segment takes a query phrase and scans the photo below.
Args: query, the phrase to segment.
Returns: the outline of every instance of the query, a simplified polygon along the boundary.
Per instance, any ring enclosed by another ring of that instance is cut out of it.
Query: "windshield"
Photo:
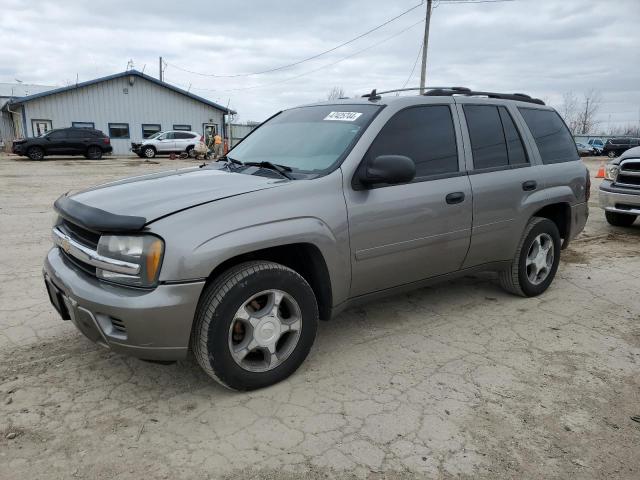
[[[345,155],[363,130],[368,124],[380,107],[375,105],[349,105],[343,104],[302,107],[284,111],[262,125],[238,145],[228,153],[231,158],[245,162],[268,162],[289,167],[295,172],[308,173],[320,173],[330,168]]]

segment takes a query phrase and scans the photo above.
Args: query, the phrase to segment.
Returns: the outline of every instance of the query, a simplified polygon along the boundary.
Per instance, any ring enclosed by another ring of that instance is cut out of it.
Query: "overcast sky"
[[[167,62],[164,79],[200,95],[236,109],[242,120],[261,120],[281,109],[325,98],[332,86],[341,86],[349,97],[374,89],[400,88],[407,80],[419,52],[424,26],[424,5],[359,40],[313,60],[272,73],[232,78],[215,78],[187,73],[177,68],[217,75],[246,74],[286,65],[328,50],[382,23],[417,4],[421,0],[339,0],[305,1],[296,0],[174,1],[0,0],[0,82],[22,82],[60,86],[90,79],[123,71],[131,58],[136,68],[157,77],[160,54]],[[582,93],[593,88],[601,92],[603,101],[599,114],[603,131],[612,125],[640,122],[640,0],[519,0],[496,3],[454,4],[436,1],[431,23],[427,83],[532,94],[558,107],[563,92]],[[420,62],[407,86],[418,86]]]

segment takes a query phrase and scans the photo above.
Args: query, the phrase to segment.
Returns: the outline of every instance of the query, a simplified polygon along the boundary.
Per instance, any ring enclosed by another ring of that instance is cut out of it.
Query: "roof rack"
[[[475,91],[465,87],[425,87],[425,96],[451,96],[455,95],[476,96],[485,96],[489,98],[512,100],[544,105],[546,104],[541,100],[522,93],[501,93],[481,91]],[[383,91],[379,92],[374,88],[371,93],[361,96],[367,98],[371,101],[379,100],[382,94],[421,90],[421,88],[406,88]]]

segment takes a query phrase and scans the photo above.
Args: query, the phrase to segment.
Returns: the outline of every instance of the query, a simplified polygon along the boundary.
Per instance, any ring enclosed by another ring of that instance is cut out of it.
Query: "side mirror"
[[[413,160],[407,156],[397,155],[382,155],[373,159],[365,168],[359,177],[360,183],[366,186],[378,183],[394,184],[405,183],[409,182],[414,179],[416,172],[415,164]]]

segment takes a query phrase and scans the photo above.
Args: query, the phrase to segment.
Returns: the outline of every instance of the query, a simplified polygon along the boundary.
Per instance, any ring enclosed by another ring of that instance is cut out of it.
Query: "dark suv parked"
[[[70,127],[68,128],[51,130],[40,137],[33,137],[14,141],[12,151],[16,154],[26,156],[33,160],[41,160],[47,155],[83,155],[89,159],[100,159],[103,154],[112,152],[111,139],[101,131],[95,129]]]
[[[608,140],[604,146],[602,153],[603,155],[607,155],[608,157],[613,158],[620,156],[623,152],[631,148],[636,147],[640,145],[640,138],[614,138]]]

